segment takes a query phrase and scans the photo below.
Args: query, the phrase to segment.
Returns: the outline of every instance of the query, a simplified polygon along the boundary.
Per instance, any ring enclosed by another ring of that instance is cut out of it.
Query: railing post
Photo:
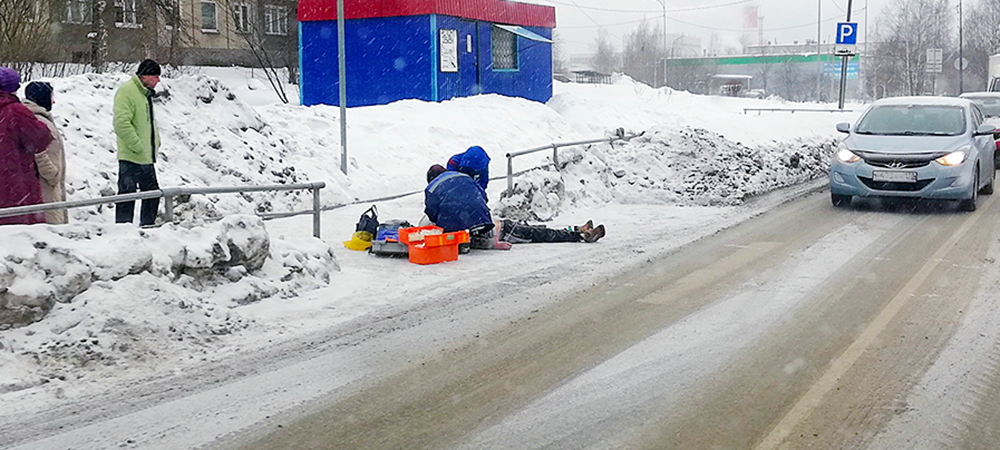
[[[513,193],[513,171],[512,164],[513,156],[508,153],[507,156],[507,194],[509,198]]]
[[[553,163],[554,161],[556,171],[558,171],[559,170],[559,166],[558,149],[559,148],[558,144],[553,143],[552,147],[553,151]]]
[[[165,215],[164,219],[166,223],[173,223],[173,195],[164,195],[164,205]]]
[[[313,196],[313,234],[317,239],[321,238],[320,223],[320,216],[321,212],[320,203],[320,191],[318,187],[312,187],[311,189]]]

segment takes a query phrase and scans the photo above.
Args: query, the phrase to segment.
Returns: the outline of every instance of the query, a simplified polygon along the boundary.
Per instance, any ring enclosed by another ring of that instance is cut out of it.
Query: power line
[[[582,10],[584,9],[608,12],[635,13],[662,13],[663,9],[655,10],[636,10],[618,9],[584,6],[580,6],[575,3],[571,4],[553,0],[547,0],[548,3],[565,6],[574,6]],[[674,12],[680,12],[695,11],[719,8],[737,5],[751,2],[756,0],[739,0],[728,3],[702,6],[672,9],[667,9],[667,13]]]

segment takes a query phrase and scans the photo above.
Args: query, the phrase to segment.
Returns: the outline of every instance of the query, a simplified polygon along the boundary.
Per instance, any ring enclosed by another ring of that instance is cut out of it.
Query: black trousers
[[[541,226],[518,223],[508,220],[504,220],[501,227],[499,240],[511,243],[541,243],[564,242],[582,242],[583,239],[580,233],[572,231],[568,229],[553,229]]]
[[[149,191],[159,189],[154,164],[142,165],[119,159],[118,194],[124,194],[133,193],[137,191]],[[142,200],[140,214],[140,226],[154,225],[159,203],[159,198]],[[134,216],[135,201],[116,203],[116,223],[132,223]]]

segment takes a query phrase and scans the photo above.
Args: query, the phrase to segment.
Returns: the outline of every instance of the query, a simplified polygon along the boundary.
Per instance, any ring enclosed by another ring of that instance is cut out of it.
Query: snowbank
[[[244,329],[252,322],[242,318],[235,308],[271,297],[289,298],[328,284],[339,266],[331,248],[311,238],[298,241],[271,240],[260,219],[252,216],[231,216],[209,226],[187,229],[172,225],[157,229],[137,229],[129,225],[73,224],[66,226],[0,226],[0,240],[6,243],[0,259],[0,329],[9,329],[0,336],[0,364],[5,372],[0,381],[0,393],[40,384],[51,378],[73,377],[76,369],[96,371],[138,363],[149,369],[178,354],[201,354],[209,351],[217,337]],[[20,367],[19,374],[11,377],[10,367]]]

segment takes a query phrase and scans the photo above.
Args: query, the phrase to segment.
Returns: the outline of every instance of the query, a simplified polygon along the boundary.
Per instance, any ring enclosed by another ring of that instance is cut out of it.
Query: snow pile
[[[288,184],[307,181],[298,175],[297,166],[286,161],[291,151],[254,109],[240,101],[235,94],[217,80],[204,75],[165,79],[158,85],[154,105],[162,142],[157,155],[157,176],[161,186],[214,186]],[[120,74],[88,74],[51,80],[55,88],[53,112],[56,123],[64,135],[67,149],[67,192],[69,200],[87,199],[117,193],[117,141],[113,129],[113,100],[116,89],[130,77]],[[308,192],[292,192],[183,197],[175,207],[175,221],[199,223],[219,218],[226,214],[281,211],[306,208],[310,199]],[[109,207],[77,209],[70,212],[72,220],[113,222],[113,213]]]
[[[7,243],[0,259],[0,329],[8,329],[0,338],[0,365],[20,365],[23,377],[1,380],[0,393],[33,385],[50,376],[37,373],[62,373],[77,368],[125,365],[134,360],[150,365],[179,351],[187,352],[190,348],[177,348],[180,341],[204,353],[217,337],[252,326],[232,308],[270,297],[289,298],[329,284],[331,273],[340,270],[332,249],[312,238],[297,241],[271,240],[260,219],[250,216],[231,216],[211,225],[190,230],[171,225],[157,229],[137,229],[128,225],[72,224],[65,226],[0,226],[0,239]]]
[[[641,204],[721,205],[728,206],[737,205],[752,196],[824,176],[829,168],[829,157],[835,146],[835,140],[775,142],[753,148],[727,139],[718,133],[691,127],[673,128],[657,127],[625,144],[609,145],[604,144],[564,152],[559,171],[549,168],[532,171],[515,181],[513,193],[500,198],[499,213],[506,217],[521,220],[549,221],[568,205]]]

